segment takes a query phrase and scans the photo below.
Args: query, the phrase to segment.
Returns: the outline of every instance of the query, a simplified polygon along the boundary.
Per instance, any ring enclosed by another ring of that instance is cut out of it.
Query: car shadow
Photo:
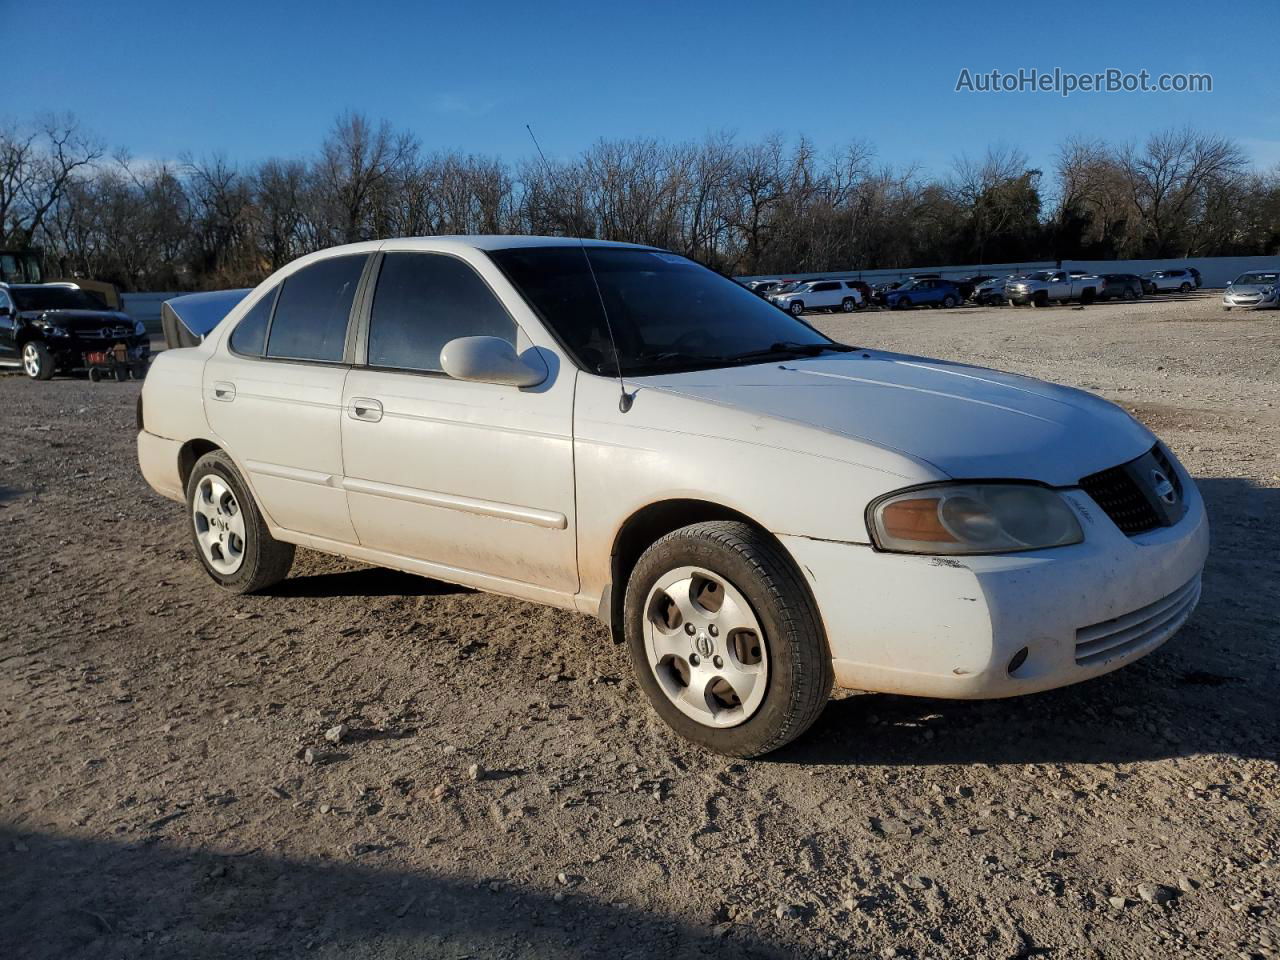
[[[264,596],[313,599],[320,598],[399,596],[410,597],[439,596],[473,592],[470,588],[386,568],[370,567],[353,570],[306,575],[288,578],[262,592]]]
[[[255,850],[232,853],[177,847],[144,826],[136,839],[111,841],[0,827],[0,888],[7,908],[0,914],[0,947],[6,955],[34,960],[181,957],[191,960],[218,957],[522,957],[591,958],[617,955],[662,956],[677,960],[697,957],[780,958],[794,954],[754,938],[746,927],[700,926],[679,917],[613,900],[578,877],[559,887],[552,873],[520,884],[503,877],[415,869],[402,862],[407,842],[354,843],[342,860],[299,860]]]
[[[1198,608],[1181,631],[1161,649],[1121,670],[1074,686],[1009,700],[956,701],[873,694],[852,695],[831,702],[821,718],[802,739],[764,759],[787,764],[885,765],[1006,764],[1126,762],[1212,753],[1280,760],[1280,712],[1275,708],[1274,680],[1280,664],[1280,558],[1273,546],[1280,538],[1280,489],[1261,487],[1244,478],[1205,478],[1196,480],[1208,510],[1213,538]]]

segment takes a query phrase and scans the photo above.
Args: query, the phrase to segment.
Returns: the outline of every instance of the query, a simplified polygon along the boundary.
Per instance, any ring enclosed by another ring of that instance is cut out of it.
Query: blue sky
[[[570,156],[600,137],[698,138],[711,131],[733,131],[739,138],[806,134],[824,149],[861,137],[887,162],[944,173],[959,154],[980,155],[990,142],[1019,146],[1039,165],[1049,165],[1055,144],[1068,133],[1138,140],[1153,130],[1185,123],[1238,138],[1260,167],[1280,163],[1280,70],[1259,37],[1273,34],[1278,12],[1274,0],[1249,0],[1216,6],[1181,2],[1084,4],[966,3],[679,2],[372,2],[363,4],[261,0],[190,4],[144,0],[61,0],[49,11],[26,0],[0,0],[7,58],[1,114],[23,120],[41,110],[72,111],[109,143],[145,158],[174,158],[183,151],[249,161],[311,151],[342,109],[356,109],[414,131],[425,146],[520,157],[532,151],[523,124],[531,123],[549,156]],[[1036,67],[1085,73],[1107,69],[1211,73],[1213,93],[978,94],[953,92],[962,67],[978,72]]]

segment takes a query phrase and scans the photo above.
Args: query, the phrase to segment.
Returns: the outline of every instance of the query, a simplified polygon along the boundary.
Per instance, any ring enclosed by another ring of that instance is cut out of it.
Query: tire
[[[236,594],[257,592],[282,580],[288,573],[294,558],[295,546],[272,539],[257,506],[231,459],[218,449],[203,456],[192,469],[187,485],[188,524],[196,554],[209,576],[222,587]],[[205,517],[202,531],[199,516]],[[224,526],[213,526],[212,519]],[[197,513],[197,497],[201,510]]]
[[[114,379],[120,383],[126,382],[129,378],[130,372],[128,367],[123,364],[117,363],[114,367],[113,371]]]
[[[1179,288],[1180,293],[1184,295],[1188,294],[1192,290],[1191,284],[1187,282],[1183,282]]]
[[[847,297],[842,300],[841,306],[841,310],[846,313],[853,313],[857,308],[857,304],[854,298],[850,297]]]
[[[1137,294],[1132,287],[1126,286],[1123,291],[1122,296],[1124,300],[1129,301],[1135,300],[1137,298]]]
[[[22,347],[22,360],[23,370],[30,379],[41,381],[48,381],[53,377],[56,370],[56,362],[52,354],[44,343],[39,340],[29,340]]]
[[[804,313],[805,307],[802,301],[792,301],[788,308],[789,313],[793,316],[799,317]]]
[[[906,297],[901,297],[894,303],[894,309],[909,309],[912,305],[910,299]]]
[[[683,527],[664,536],[643,552],[627,582],[624,611],[625,637],[637,679],[658,715],[678,734],[719,754],[747,758],[767,754],[800,736],[822,713],[834,682],[830,653],[814,601],[795,566],[774,540],[752,526],[738,521],[710,521]],[[674,606],[672,595],[680,597],[690,616],[687,620]],[[701,682],[702,697],[690,695],[690,678]],[[712,613],[701,603],[709,596],[721,602]],[[724,677],[737,679],[725,698]],[[728,621],[719,634],[715,624]]]
[[[1043,291],[1040,291],[1035,294],[1032,299],[1033,305],[1038,308],[1044,308],[1049,306],[1049,299],[1047,293]]]
[[[953,295],[947,294],[942,301],[942,307],[948,309],[954,308],[958,304],[956,299]]]
[[[100,369],[96,367],[90,367],[88,371],[88,377],[91,383],[99,383],[102,377],[102,373]]]

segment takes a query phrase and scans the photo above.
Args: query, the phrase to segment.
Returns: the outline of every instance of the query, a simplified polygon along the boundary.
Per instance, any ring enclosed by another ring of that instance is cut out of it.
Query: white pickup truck
[[[1085,304],[1093,301],[1102,282],[1099,276],[1076,271],[1038,271],[1028,275],[1011,279],[1005,286],[1005,294],[1013,305],[1033,304],[1038,307],[1048,306],[1052,302],[1068,302],[1076,299]]]

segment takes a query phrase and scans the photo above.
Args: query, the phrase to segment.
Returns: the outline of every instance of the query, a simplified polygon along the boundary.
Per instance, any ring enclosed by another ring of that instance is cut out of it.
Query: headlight
[[[146,329],[144,323],[139,320],[134,322],[134,336],[142,336],[146,335]]]
[[[886,551],[922,554],[980,554],[1033,550],[1082,542],[1083,532],[1073,512],[1059,493],[1044,487],[1014,483],[990,483],[986,484],[948,484],[905,491],[876,500],[868,509],[868,525],[877,546]]]
[[[54,337],[65,337],[69,336],[69,331],[63,327],[50,323],[43,324],[43,331],[48,335]]]

